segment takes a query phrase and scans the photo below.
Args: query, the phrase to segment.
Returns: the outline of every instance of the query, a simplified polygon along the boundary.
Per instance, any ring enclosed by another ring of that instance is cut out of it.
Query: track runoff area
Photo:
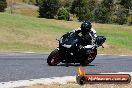
[[[36,79],[22,80],[14,81],[4,82],[0,82],[0,88],[14,88],[21,87],[30,86],[36,84],[49,84],[47,85],[55,83],[60,84],[66,84],[71,82],[72,83],[77,83],[79,85],[83,85],[92,83],[93,84],[105,83],[106,85],[106,83],[117,84],[127,84],[131,82],[131,80],[132,72],[124,72],[112,73],[108,73],[92,74],[87,74],[83,68],[81,67],[79,67],[78,70],[77,74],[74,76],[70,76],[58,77],[44,78]]]

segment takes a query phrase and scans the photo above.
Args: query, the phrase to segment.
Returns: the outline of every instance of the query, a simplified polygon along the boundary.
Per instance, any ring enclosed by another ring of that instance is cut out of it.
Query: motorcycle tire
[[[87,62],[84,60],[85,61],[81,61],[80,64],[82,66],[86,66],[90,63],[87,61]]]
[[[58,49],[55,49],[55,50],[51,52],[47,59],[47,62],[49,66],[55,66],[60,63],[60,58],[59,60],[60,57]]]
[[[97,53],[97,49],[95,49],[94,53],[92,55],[93,58],[90,60],[89,61],[90,64],[96,57]]]
[[[91,57],[89,56],[85,57],[80,63],[80,65],[85,66],[86,66],[94,60],[97,54],[97,50],[96,48],[93,54],[91,54],[92,59],[88,59]]]
[[[92,55],[92,59],[90,60],[89,61],[90,64],[95,58],[97,54],[97,49],[95,49],[94,53],[90,54]]]

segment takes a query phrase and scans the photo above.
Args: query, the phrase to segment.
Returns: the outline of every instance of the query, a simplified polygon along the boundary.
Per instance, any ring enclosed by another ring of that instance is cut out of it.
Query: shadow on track
[[[55,66],[63,66],[67,67],[72,66],[77,67],[82,65],[78,64],[73,64],[70,63],[66,64],[60,64]],[[86,65],[89,66],[96,66],[94,65],[88,64],[90,65]],[[85,67],[87,66],[82,66]]]

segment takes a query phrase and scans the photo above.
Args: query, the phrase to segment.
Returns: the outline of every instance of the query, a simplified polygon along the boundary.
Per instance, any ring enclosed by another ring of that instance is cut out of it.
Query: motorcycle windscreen
[[[77,46],[75,45],[79,43],[81,39],[80,36],[79,36],[76,34],[72,32],[71,32],[69,33],[68,33],[64,35],[60,38],[60,42],[61,46],[68,48],[70,48],[75,46]]]

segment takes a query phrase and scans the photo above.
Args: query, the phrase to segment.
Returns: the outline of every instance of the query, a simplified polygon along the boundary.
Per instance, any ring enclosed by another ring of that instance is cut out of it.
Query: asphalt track
[[[6,82],[11,81],[24,80],[35,79],[44,78],[53,77],[70,76],[75,76],[77,71],[77,69],[79,65],[77,64],[69,64],[69,67],[66,67],[65,64],[61,64],[57,66],[48,66],[46,62],[46,60],[48,56],[48,54],[40,53],[0,53],[0,82]],[[94,61],[88,66],[85,66],[84,68],[87,72],[88,73],[109,73],[126,72],[132,72],[132,56],[122,56],[104,55],[98,55]]]

